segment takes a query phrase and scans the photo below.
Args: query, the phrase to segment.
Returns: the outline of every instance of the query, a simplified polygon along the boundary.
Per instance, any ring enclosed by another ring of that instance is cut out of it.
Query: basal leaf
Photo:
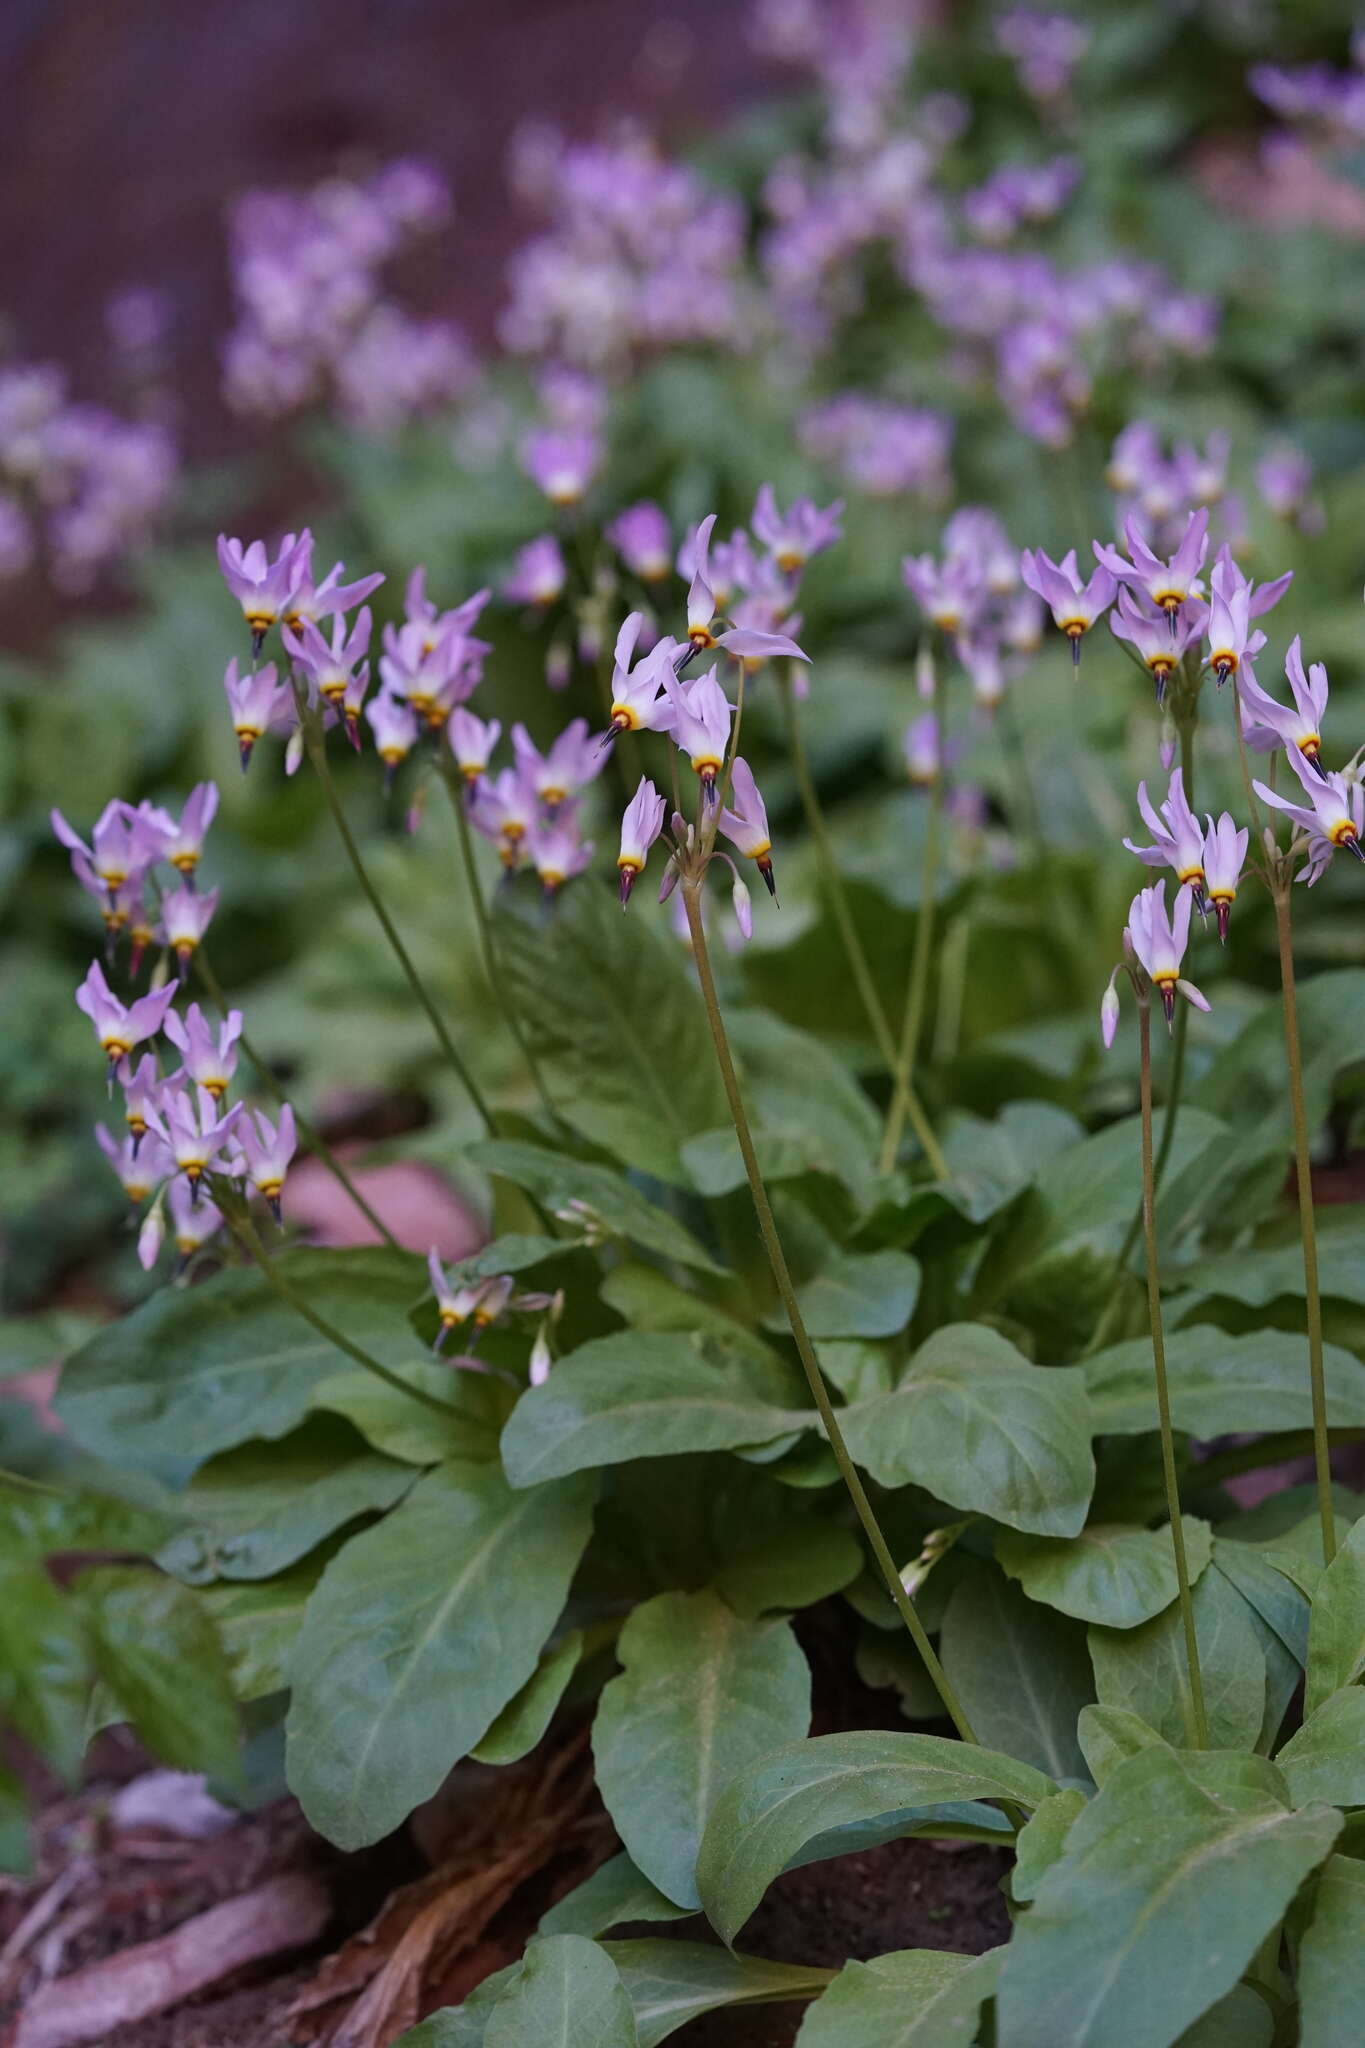
[[[196,1462],[252,1438],[280,1438],[301,1421],[320,1382],[352,1363],[281,1301],[256,1269],[229,1269],[190,1289],[164,1288],[118,1322],[108,1325],[67,1360],[55,1406],[76,1439],[97,1454],[137,1462],[164,1457],[168,1450]],[[278,1263],[292,1286],[346,1335],[397,1372],[420,1356],[420,1347],[407,1322],[407,1311],[425,1289],[420,1261],[383,1251],[309,1251],[288,1252]]]
[[[623,1671],[604,1688],[594,1726],[593,1744],[598,1784],[613,1821],[635,1864],[666,1896],[691,1909],[699,1906],[695,1872],[699,1845],[714,1802],[732,1777],[756,1759],[805,1733],[810,1716],[810,1674],[787,1622],[741,1620],[716,1593],[663,1594],[636,1609],[625,1624],[617,1648]]]
[[[1042,1877],[1061,1857],[1074,1822],[1088,1804],[1088,1795],[1078,1788],[1068,1787],[1050,1796],[1028,1819],[1017,1838],[1015,1863],[1010,1879],[1011,1894],[1016,1901],[1027,1902],[1034,1897]]]
[[[1275,1758],[1289,1788],[1295,1807],[1319,1801],[1343,1807],[1365,1805],[1365,1689],[1352,1683],[1335,1692],[1313,1710]]]
[[[1305,1709],[1310,1715],[1341,1687],[1351,1685],[1365,1673],[1365,1518],[1356,1523],[1318,1580],[1313,1594],[1309,1633]]]
[[[89,1650],[78,1607],[60,1593],[39,1563],[0,1559],[0,1714],[44,1755],[68,1782],[75,1779],[85,1745],[86,1706],[93,1677]]]
[[[241,1733],[226,1658],[212,1621],[195,1592],[148,1568],[106,1566],[83,1571],[73,1583],[73,1596],[79,1603],[91,1641],[96,1669],[124,1717],[152,1753],[177,1769],[208,1774],[232,1786],[241,1782]]]
[[[995,1990],[1003,1949],[975,1957],[931,1950],[910,1950],[884,1954],[869,1962],[850,1961],[808,2011],[797,2037],[797,2048],[971,2048],[978,2036],[982,2007]]]
[[[847,1408],[841,1420],[851,1455],[887,1487],[916,1483],[953,1506],[984,1513],[1012,1527],[1052,1535],[1074,1535],[1082,1527],[1094,1482],[1089,1415],[1080,1371],[1033,1366],[1000,1332],[980,1324],[956,1324],[939,1329],[917,1353],[893,1393]]]
[[[502,1435],[502,1455],[509,1478],[519,1488],[584,1468],[685,1451],[706,1451],[758,1444],[811,1424],[805,1412],[774,1408],[762,1393],[747,1385],[743,1353],[719,1358],[703,1343],[689,1336],[624,1332],[589,1342],[559,1361],[546,1382],[522,1395]]]
[[[490,2014],[485,2032],[486,2048],[526,2048],[533,2042],[540,2048],[639,2048],[632,2004],[614,1964],[599,1944],[574,1933],[535,1937],[528,1947],[515,1983],[503,1992]]]
[[[830,1982],[833,1972],[742,1955],[715,1946],[664,1939],[603,1942],[602,1947],[614,1963],[629,1994],[636,2019],[640,2048],[655,2048],[690,2020],[720,2007],[770,2003],[816,1996]]]
[[[1165,1740],[1137,1714],[1129,1710],[1108,1705],[1093,1704],[1083,1709],[1078,1721],[1078,1739],[1090,1774],[1097,1785],[1103,1784],[1117,1764],[1142,1750]]]
[[[1003,1567],[1030,1598],[1081,1620],[1119,1629],[1130,1628],[1155,1617],[1177,1597],[1178,1588],[1170,1528],[1156,1530],[1096,1522],[1069,1539],[1040,1537],[1003,1529],[996,1537],[996,1556]],[[1183,1519],[1187,1565],[1192,1584],[1209,1564],[1213,1541],[1208,1523],[1187,1514]]]
[[[1299,1942],[1300,2048],[1358,2048],[1365,2000],[1365,1863],[1342,1854],[1327,1859],[1316,1882],[1311,1919]]]
[[[670,1260],[713,1274],[722,1270],[686,1226],[670,1212],[649,1199],[621,1173],[535,1144],[493,1139],[469,1148],[472,1161],[533,1195],[558,1219],[586,1230],[602,1230]]]
[[[1293,1237],[1199,1260],[1191,1276],[1201,1299],[1224,1297],[1254,1308],[1266,1307],[1280,1296],[1303,1296],[1304,1284],[1302,1243],[1295,1226]],[[1316,1224],[1320,1290],[1323,1295],[1365,1305],[1365,1204],[1323,1205]]]
[[[0,1872],[6,1875],[27,1876],[32,1867],[28,1804],[19,1780],[7,1769],[0,1767]]]
[[[388,1385],[363,1367],[349,1365],[322,1380],[311,1393],[311,1408],[345,1417],[377,1452],[411,1466],[428,1467],[452,1458],[496,1461],[501,1431],[515,1401],[517,1391],[495,1375],[471,1372],[419,1357],[403,1366],[402,1379],[447,1404],[441,1411]]]
[[[476,1761],[488,1764],[510,1764],[529,1753],[541,1740],[580,1661],[583,1645],[582,1631],[570,1630],[556,1643],[543,1649],[535,1672],[494,1719],[487,1731],[470,1753]]]
[[[966,1576],[951,1595],[944,1614],[939,1650],[945,1669],[980,1742],[1027,1763],[1055,1779],[1084,1776],[1084,1764],[1076,1739],[1077,1716],[1095,1694],[1083,1631],[1073,1623],[1034,1606],[999,1574],[985,1567]]]
[[[1329,1853],[1342,1822],[1324,1807],[1291,1814],[1250,1773],[1237,1780],[1205,1768],[1227,1760],[1181,1755],[1165,1746],[1147,1749],[1118,1765],[1072,1825],[1062,1857],[1041,1878],[1030,1911],[1018,1921],[1002,1967],[998,2003],[1002,2048],[1166,2048],[1233,1985],[1266,1935],[1278,1923],[1302,1881]]]
[[[235,1696],[244,1703],[287,1689],[289,1682],[289,1662],[309,1598],[317,1584],[330,1550],[325,1547],[273,1579],[258,1581],[223,1581],[200,1589],[199,1598],[215,1626],[228,1664]]]
[[[1259,1736],[1265,1712],[1266,1667],[1249,1608],[1235,1588],[1217,1570],[1206,1570],[1192,1593],[1210,1745],[1215,1749],[1250,1750]],[[1088,1637],[1100,1704],[1129,1709],[1176,1747],[1192,1746],[1195,1735],[1182,1621],[1177,1607],[1171,1606],[1153,1620],[1127,1631],[1092,1625]]]
[[[833,1260],[797,1291],[808,1334],[815,1340],[851,1337],[874,1339],[895,1335],[906,1327],[919,1296],[920,1270],[916,1261],[904,1252],[888,1250],[866,1253],[852,1253]],[[765,1327],[786,1331],[786,1315],[779,1309],[765,1318]]]
[[[438,1787],[450,1766],[470,1749],[527,1679],[559,1614],[589,1532],[594,1485],[585,1475],[513,1493],[496,1467],[454,1461],[428,1474],[386,1519],[349,1541],[329,1565],[309,1605],[291,1663],[294,1690],[287,1727],[288,1780],[312,1823],[339,1846],[358,1847],[383,1837]]]
[[[1303,1340],[1272,1329],[1235,1337],[1208,1325],[1172,1331],[1167,1337],[1167,1369],[1173,1421],[1177,1428],[1206,1439],[1233,1431],[1297,1430],[1311,1426],[1311,1401]],[[1086,1359],[1084,1369],[1096,1434],[1135,1434],[1157,1429],[1157,1415],[1150,1340],[1145,1338],[1118,1345]],[[1341,1347],[1328,1345],[1324,1355],[1330,1416],[1338,1426],[1365,1426],[1365,1364]]]
[[[908,1809],[981,1800],[1006,1799],[1032,1809],[1056,1789],[1051,1780],[1027,1765],[977,1746],[929,1735],[864,1731],[815,1738],[779,1749],[740,1772],[721,1794],[708,1824],[698,1865],[698,1886],[706,1912],[723,1939],[732,1941],[774,1878],[798,1856],[807,1843],[831,1830]]]
[[[666,1922],[688,1917],[691,1911],[666,1898],[639,1870],[625,1851],[621,1851],[553,1906],[540,1920],[539,1931],[544,1934],[573,1933],[594,1937],[607,1933],[612,1927],[630,1922]]]

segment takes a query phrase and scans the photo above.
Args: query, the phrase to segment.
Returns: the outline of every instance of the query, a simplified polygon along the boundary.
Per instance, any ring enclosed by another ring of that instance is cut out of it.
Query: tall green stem
[[[363,1216],[393,1250],[402,1250],[398,1241],[364,1196],[347,1170],[318,1131],[294,1106],[295,1125],[298,1136],[306,1148],[342,1188]],[[244,1031],[239,1033],[238,1043],[254,1069],[261,1084],[277,1103],[284,1103],[285,1094],[265,1060]],[[228,1011],[227,999],[201,945],[196,951],[195,965],[210,999],[225,1018]]]
[[[900,1075],[897,1049],[851,914],[808,763],[790,683],[784,678],[779,683],[791,756],[808,825],[814,840],[826,891],[858,993],[882,1058],[892,1076],[897,1098],[904,1098],[904,1109],[937,1179],[949,1178],[947,1162],[925,1112],[912,1086]]]
[[[1196,1748],[1207,1748],[1208,1736],[1203,1688],[1179,1494],[1166,1365],[1156,1229],[1154,1163],[1153,1159],[1149,997],[1145,994],[1139,998],[1142,1139],[1143,1223],[1146,1241],[1147,1292],[1165,1488],[1185,1642]]]
[[[937,764],[931,788],[921,871],[920,895],[901,1038],[894,1070],[897,1083],[888,1112],[880,1159],[880,1171],[888,1174],[894,1168],[903,1132],[908,1091],[912,1088],[927,991],[935,920],[937,871],[943,795],[942,720],[936,717]]]
[[[489,1135],[497,1134],[493,1116],[420,977],[367,870],[348,821],[328,763],[322,734],[306,714],[303,723],[305,744],[354,873],[413,992],[428,1019],[441,1050],[466,1091]]]
[[[714,981],[703,926],[697,881],[686,880],[681,887],[701,989],[716,1055],[767,1256],[809,1387],[838,1468],[889,1592],[922,1659],[946,1711],[961,1737],[970,1743],[977,1740],[909,1596],[842,1435],[797,1299],[758,1161]]]
[[[1292,943],[1290,877],[1283,872],[1272,881],[1281,972],[1284,1024],[1294,1138],[1299,1218],[1303,1255],[1315,1473],[1324,1562],[1330,1564],[1336,1549],[1324,1366],[1322,1318],[1307,1114],[1305,1105]]]
[[[441,771],[455,818],[469,895],[475,916],[486,974],[500,1013],[514,1036],[543,1107],[550,1118],[558,1124],[560,1119],[548,1092],[542,1071],[528,1041],[519,1012],[510,997],[502,976],[493,935],[477,867],[467,813],[466,794],[462,779],[454,768],[443,765]]]
[[[422,1388],[409,1383],[355,1343],[327,1319],[317,1313],[283,1276],[249,1219],[234,1220],[226,1207],[223,1213],[240,1245],[249,1254],[279,1298],[327,1341],[366,1370],[398,1392],[438,1412],[451,1413],[453,1406]]]

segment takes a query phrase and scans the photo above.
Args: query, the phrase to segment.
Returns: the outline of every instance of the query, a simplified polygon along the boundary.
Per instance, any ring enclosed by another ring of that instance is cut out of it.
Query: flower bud
[[[549,1376],[553,1363],[553,1357],[546,1334],[546,1327],[543,1321],[537,1331],[528,1362],[528,1376],[531,1387],[542,1385]]]
[[[741,878],[736,877],[732,892],[732,902],[737,922],[745,941],[752,937],[752,913],[750,892]]]
[[[150,1271],[159,1257],[165,1235],[165,1220],[162,1200],[159,1196],[141,1225],[137,1243],[137,1256],[144,1271]]]
[[[1112,1048],[1120,1017],[1120,1001],[1115,979],[1118,969],[1111,976],[1102,1000],[1100,1012],[1102,1039],[1106,1049]]]

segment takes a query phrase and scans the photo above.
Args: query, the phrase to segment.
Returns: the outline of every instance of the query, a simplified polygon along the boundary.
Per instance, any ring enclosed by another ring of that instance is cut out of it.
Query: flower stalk
[[[757,1157],[715,985],[702,920],[699,881],[686,877],[682,883],[683,898],[700,985],[717,1059],[768,1260],[814,1402],[841,1475],[888,1590],[950,1719],[964,1741],[975,1742],[977,1738],[915,1610],[847,1447],[800,1310]]]
[[[1307,1115],[1303,1089],[1302,1062],[1292,945],[1291,880],[1281,869],[1272,878],[1281,974],[1284,1027],[1294,1141],[1298,1208],[1303,1257],[1312,1418],[1313,1452],[1324,1565],[1331,1562],[1336,1548],[1324,1366],[1322,1316]]]
[[[1186,1651],[1195,1747],[1208,1747],[1208,1729],[1179,1494],[1165,1354],[1159,1259],[1156,1232],[1150,1038],[1150,996],[1145,990],[1138,995],[1141,1091],[1142,1218],[1146,1244],[1147,1289],[1164,1481]]]
[[[896,1084],[885,1127],[879,1169],[889,1174],[894,1168],[909,1107],[923,1019],[936,918],[936,891],[944,786],[942,715],[935,707],[935,771],[931,782],[921,873],[921,885],[902,1032],[894,1072]]]
[[[894,1100],[909,1120],[937,1180],[950,1177],[947,1162],[926,1113],[910,1081],[901,1072],[900,1058],[851,914],[808,763],[790,682],[783,677],[779,681],[792,763],[829,900],[855,985],[882,1057],[893,1078]]]

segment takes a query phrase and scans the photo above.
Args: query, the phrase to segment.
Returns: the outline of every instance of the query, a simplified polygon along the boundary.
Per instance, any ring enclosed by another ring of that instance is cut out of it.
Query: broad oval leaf
[[[0,1713],[46,1757],[63,1777],[74,1783],[85,1747],[86,1709],[92,1678],[90,1652],[78,1607],[60,1593],[41,1564],[32,1561],[0,1559]]]
[[[1293,1235],[1280,1241],[1201,1259],[1191,1276],[1201,1298],[1224,1297],[1254,1308],[1268,1307],[1279,1296],[1303,1296],[1305,1286],[1302,1244],[1295,1221]],[[1365,1306],[1365,1204],[1324,1205],[1315,1223],[1320,1294]]]
[[[1320,1801],[1343,1807],[1365,1805],[1365,1689],[1349,1684],[1318,1705],[1276,1756],[1296,1807]]]
[[[994,1991],[1004,1950],[999,1948],[979,1957],[929,1950],[892,1951],[868,1962],[850,1961],[809,2010],[797,2036],[796,2048],[970,2048],[977,2039],[982,2007]]]
[[[1059,1779],[1083,1776],[1085,1767],[1075,1734],[1079,1713],[1095,1696],[1084,1632],[1074,1623],[1032,1605],[997,1572],[984,1568],[969,1573],[952,1593],[944,1613],[939,1653],[979,1741]]]
[[[1163,1745],[1144,1750],[1120,1764],[1071,1827],[1063,1855],[1041,1878],[1031,1909],[1017,1923],[1001,1972],[997,2017],[1002,2048],[1167,2048],[1235,1983],[1265,1936],[1277,1925],[1303,1880],[1329,1853],[1342,1821],[1325,1807],[1292,1814],[1274,1799],[1261,1775],[1240,1770],[1244,1759],[1181,1755]]]
[[[580,1661],[583,1645],[582,1630],[570,1630],[557,1642],[544,1648],[534,1673],[493,1720],[485,1734],[469,1753],[476,1761],[487,1764],[507,1764],[527,1755],[541,1740]]]
[[[288,1780],[314,1827],[342,1847],[358,1848],[387,1834],[438,1787],[451,1765],[475,1744],[530,1675],[561,1609],[589,1532],[595,1487],[586,1475],[515,1493],[495,1466],[453,1462],[428,1474],[384,1521],[350,1540],[328,1566],[311,1600],[291,1661],[294,1690],[287,1725]]]
[[[1004,1530],[996,1536],[996,1555],[1005,1572],[1019,1583],[1027,1597],[1080,1620],[1120,1629],[1134,1627],[1157,1616],[1177,1598],[1178,1587],[1170,1527],[1154,1530],[1131,1526],[1096,1523],[1069,1539],[1052,1539]],[[1182,1518],[1189,1579],[1195,1583],[1208,1564],[1212,1553],[1212,1531],[1207,1523],[1188,1514]]]
[[[489,2015],[485,2033],[486,2048],[582,2048],[639,2048],[633,2007],[616,1968],[600,1945],[575,1933],[536,1937],[528,1947],[515,1982],[502,1994]]]
[[[239,1701],[248,1702],[288,1688],[289,1660],[303,1621],[306,1604],[336,1546],[326,1546],[275,1578],[262,1581],[222,1581],[200,1589],[199,1598],[217,1629],[228,1663],[234,1692]]]
[[[901,1384],[891,1393],[846,1409],[840,1418],[851,1455],[886,1487],[914,1483],[954,1506],[986,1514],[1011,1527],[1048,1535],[1073,1536],[1083,1525],[1094,1482],[1090,1421],[1082,1375],[1077,1368],[1050,1369],[1032,1365],[1002,1334],[983,1324],[958,1324],[939,1329],[915,1355]]]
[[[1302,1342],[1270,1329],[1236,1337],[1212,1326],[1198,1325],[1169,1333],[1166,1354],[1172,1418],[1176,1428],[1206,1439],[1230,1432],[1296,1430],[1312,1426],[1311,1399]],[[1150,1340],[1145,1338],[1116,1345],[1087,1359],[1083,1366],[1096,1434],[1124,1435],[1155,1431],[1158,1425]],[[1329,1413],[1335,1426],[1365,1426],[1365,1363],[1338,1345],[1326,1345],[1324,1357]]]
[[[499,1377],[455,1369],[448,1363],[424,1358],[408,1361],[401,1370],[404,1383],[438,1399],[445,1405],[438,1411],[419,1397],[411,1397],[356,1364],[323,1378],[311,1393],[311,1409],[346,1418],[378,1453],[412,1466],[426,1468],[454,1458],[496,1462],[501,1432],[518,1392]]]
[[[718,1800],[706,1830],[698,1865],[698,1885],[705,1911],[722,1938],[731,1942],[773,1880],[811,1840],[834,1829],[910,1808],[983,1800],[1007,1800],[1032,1809],[1058,1788],[1044,1774],[1010,1757],[952,1739],[913,1733],[862,1731],[814,1738],[776,1751],[739,1773]]]
[[[1201,1576],[1192,1596],[1210,1743],[1212,1749],[1248,1750],[1257,1742],[1266,1710],[1266,1664],[1248,1604],[1214,1566]],[[1091,1625],[1089,1644],[1100,1703],[1135,1713],[1165,1740],[1178,1747],[1193,1746],[1196,1738],[1180,1609],[1173,1605],[1151,1621],[1126,1631]]]
[[[472,1146],[467,1155],[478,1165],[532,1194],[558,1219],[584,1229],[597,1228],[665,1258],[712,1274],[724,1271],[680,1220],[649,1199],[620,1172],[537,1145],[507,1140],[490,1140]]]
[[[798,1300],[808,1334],[816,1340],[846,1338],[878,1339],[895,1335],[906,1327],[918,1299],[921,1277],[919,1263],[903,1251],[884,1250],[866,1253],[850,1253],[829,1262],[798,1290]],[[787,1325],[785,1314],[779,1309],[765,1317],[765,1327],[785,1332]]]
[[[230,1269],[190,1289],[165,1288],[88,1341],[65,1364],[55,1407],[72,1435],[95,1454],[134,1463],[163,1461],[169,1452],[196,1463],[251,1438],[281,1438],[302,1420],[317,1384],[352,1362],[280,1300],[256,1269]],[[292,1251],[277,1262],[293,1287],[347,1336],[397,1372],[421,1355],[406,1315],[427,1284],[418,1259],[371,1250],[325,1251]]]
[[[538,1930],[541,1934],[574,1933],[591,1937],[601,1936],[615,1926],[630,1922],[666,1922],[689,1917],[692,1909],[679,1906],[663,1895],[639,1870],[624,1850],[611,1858],[543,1915]]]
[[[1365,1864],[1350,1856],[1332,1855],[1324,1865],[1316,1885],[1311,1918],[1299,1941],[1300,2048],[1358,2048],[1365,2001]]]
[[[1141,1750],[1162,1743],[1165,1739],[1134,1711],[1109,1705],[1093,1704],[1083,1710],[1078,1722],[1078,1740],[1090,1774],[1096,1785],[1102,1785],[1118,1764]]]
[[[150,1568],[107,1566],[86,1570],[74,1580],[72,1592],[85,1619],[97,1670],[117,1705],[118,1717],[127,1720],[151,1752],[178,1769],[205,1773],[233,1786],[241,1785],[240,1725],[225,1654],[210,1616],[194,1592]]]
[[[590,1467],[686,1451],[718,1450],[760,1444],[815,1421],[803,1411],[776,1408],[746,1380],[744,1354],[714,1355],[702,1341],[681,1334],[624,1332],[591,1341],[559,1361],[547,1381],[522,1395],[502,1434],[502,1456],[510,1482],[519,1488]]]
[[[810,1718],[810,1673],[787,1622],[743,1620],[714,1592],[664,1594],[634,1609],[620,1635],[617,1654],[624,1669],[603,1690],[594,1725],[593,1744],[598,1785],[618,1833],[638,1868],[670,1899],[693,1910],[701,1904],[696,1884],[697,1854],[709,1814],[724,1786],[746,1765],[804,1734]]]
[[[1069,1786],[1050,1797],[1030,1817],[1017,1837],[1015,1863],[1010,1878],[1011,1895],[1015,1901],[1028,1902],[1034,1897],[1042,1877],[1061,1857],[1073,1824],[1088,1802],[1086,1792]]]

